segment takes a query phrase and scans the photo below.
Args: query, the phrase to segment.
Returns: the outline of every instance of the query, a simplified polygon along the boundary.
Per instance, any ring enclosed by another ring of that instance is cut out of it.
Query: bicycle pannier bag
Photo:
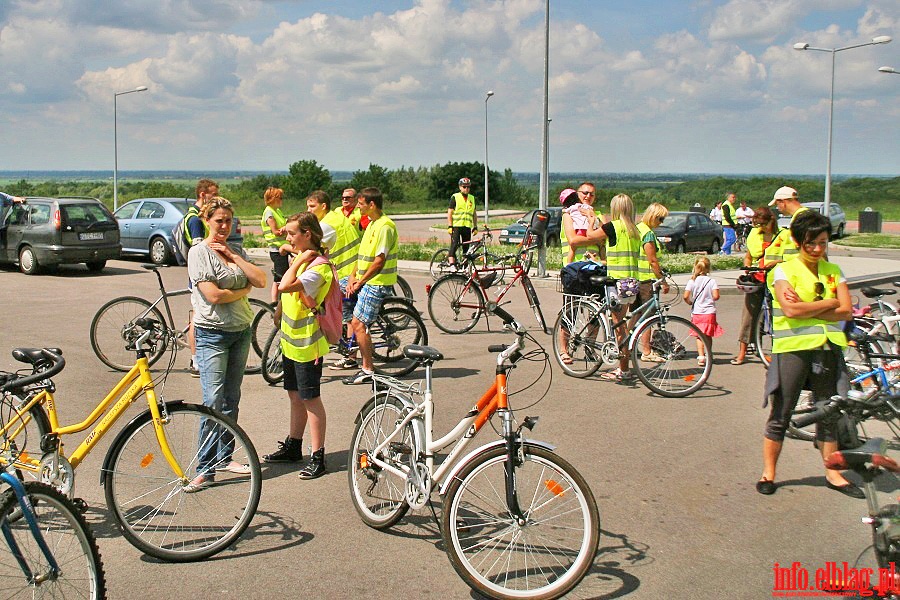
[[[330,265],[333,277],[329,290],[322,303],[316,310],[316,315],[320,329],[330,345],[336,344],[342,337],[342,304],[343,298],[339,284],[339,279],[334,266],[327,258],[320,256],[311,263],[311,267],[326,263]]]
[[[598,286],[590,282],[590,278],[596,275],[603,276],[607,275],[606,266],[592,261],[577,261],[564,266],[560,272],[560,281],[563,293],[577,295],[589,295],[598,294],[603,295],[605,291],[603,286]]]
[[[548,211],[544,210],[536,210],[533,215],[529,228],[531,233],[537,236],[542,237],[546,231],[549,223],[550,215]]]

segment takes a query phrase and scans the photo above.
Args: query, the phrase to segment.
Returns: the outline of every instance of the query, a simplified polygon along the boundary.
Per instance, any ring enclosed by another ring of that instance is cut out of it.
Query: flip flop
[[[568,365],[570,365],[574,363],[573,359],[566,353],[564,352],[559,354],[559,358],[562,363]]]
[[[736,358],[734,358],[730,360],[730,364],[735,365],[741,365],[745,363],[745,360],[739,360]]]

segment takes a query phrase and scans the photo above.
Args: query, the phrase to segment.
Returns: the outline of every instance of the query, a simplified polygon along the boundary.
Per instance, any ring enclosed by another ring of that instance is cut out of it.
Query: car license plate
[[[506,229],[502,230],[501,231],[501,235],[505,236],[509,234],[508,230],[504,230]]]
[[[103,240],[104,236],[103,232],[92,232],[88,233],[79,233],[79,240],[83,241],[94,240]]]

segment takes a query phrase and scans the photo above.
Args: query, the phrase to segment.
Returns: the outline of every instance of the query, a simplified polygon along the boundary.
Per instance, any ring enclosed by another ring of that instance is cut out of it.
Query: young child
[[[576,235],[586,236],[590,224],[587,216],[581,212],[583,207],[593,212],[593,207],[588,204],[580,202],[577,191],[568,187],[562,191],[559,196],[559,200],[564,209],[570,216],[572,220]],[[570,245],[567,264],[571,263],[575,261],[576,248]]]
[[[691,304],[692,315],[691,320],[709,340],[710,352],[712,347],[712,338],[721,336],[724,332],[717,322],[715,302],[720,298],[717,282],[709,276],[710,270],[710,260],[704,256],[699,256],[696,260],[693,270],[691,280],[687,283],[683,297],[686,303]],[[703,340],[698,337],[697,341],[698,359],[698,365],[702,367],[706,365],[707,360],[712,360],[712,356],[706,357]]]

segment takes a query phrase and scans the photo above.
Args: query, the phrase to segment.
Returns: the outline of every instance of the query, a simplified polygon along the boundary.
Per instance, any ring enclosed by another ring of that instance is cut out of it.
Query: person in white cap
[[[765,259],[766,263],[787,261],[797,257],[799,250],[796,242],[792,239],[789,226],[780,232],[778,236],[766,250]],[[791,187],[785,186],[778,188],[768,206],[775,206],[780,213],[791,217],[791,224],[797,214],[809,209],[801,205],[797,190]]]

